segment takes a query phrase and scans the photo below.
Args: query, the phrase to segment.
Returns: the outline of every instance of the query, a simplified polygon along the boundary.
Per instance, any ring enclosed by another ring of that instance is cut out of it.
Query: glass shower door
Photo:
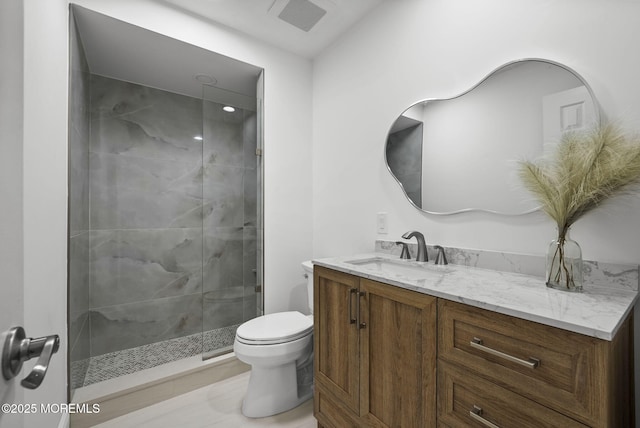
[[[259,250],[259,199],[259,177],[261,158],[258,148],[258,119],[256,99],[229,93],[233,103],[215,101],[228,98],[221,89],[204,85],[203,96],[203,238],[203,358],[208,358],[231,351],[237,326],[259,314],[256,293],[259,280],[257,260],[262,256]]]

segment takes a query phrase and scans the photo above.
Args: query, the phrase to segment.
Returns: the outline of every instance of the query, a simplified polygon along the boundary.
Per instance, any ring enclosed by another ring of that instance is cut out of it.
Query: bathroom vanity
[[[637,291],[595,286],[585,287],[585,293],[568,293],[546,288],[542,278],[456,265],[440,266],[398,260],[390,255],[375,254],[314,261],[315,365],[314,412],[320,427],[363,427],[627,427],[634,426],[632,309],[637,299]]]

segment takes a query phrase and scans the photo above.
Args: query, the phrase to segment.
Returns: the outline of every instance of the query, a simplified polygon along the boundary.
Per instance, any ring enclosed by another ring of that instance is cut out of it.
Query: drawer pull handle
[[[470,346],[472,347],[490,354],[527,367],[533,369],[537,368],[540,364],[540,360],[529,356],[529,360],[524,360],[502,352],[485,346],[484,347],[482,339],[475,337],[470,342]]]
[[[478,407],[479,406],[474,405],[472,410],[470,410],[469,414],[471,418],[472,418],[486,426],[492,428],[498,428],[500,427],[496,425],[482,417],[483,412],[482,408]]]

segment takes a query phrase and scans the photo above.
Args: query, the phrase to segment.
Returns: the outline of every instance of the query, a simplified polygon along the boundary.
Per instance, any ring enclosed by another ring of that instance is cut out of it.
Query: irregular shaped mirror
[[[396,179],[412,204],[423,211],[434,214],[451,214],[475,210],[507,215],[520,215],[535,211],[538,205],[520,184],[516,171],[518,160],[536,158],[543,154],[543,149],[556,142],[564,131],[589,127],[599,120],[596,101],[589,86],[577,73],[559,63],[538,59],[528,59],[509,63],[495,70],[475,86],[461,94],[447,99],[430,99],[419,102],[405,110],[392,126],[387,139],[385,155],[389,170]]]

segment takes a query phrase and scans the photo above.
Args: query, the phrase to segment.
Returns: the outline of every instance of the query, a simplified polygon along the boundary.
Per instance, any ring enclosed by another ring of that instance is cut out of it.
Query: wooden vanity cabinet
[[[471,427],[566,428],[581,427],[604,428],[625,428],[634,426],[633,360],[633,336],[631,315],[624,321],[612,341],[604,340],[462,304],[324,268],[316,265],[314,269],[314,367],[315,373],[314,412],[319,427],[334,428],[357,427],[417,427],[464,428]]]
[[[349,427],[434,427],[436,423],[436,330],[436,299],[427,295],[360,278],[321,267],[314,266],[314,349],[315,381],[314,410],[319,426],[340,428]]]

